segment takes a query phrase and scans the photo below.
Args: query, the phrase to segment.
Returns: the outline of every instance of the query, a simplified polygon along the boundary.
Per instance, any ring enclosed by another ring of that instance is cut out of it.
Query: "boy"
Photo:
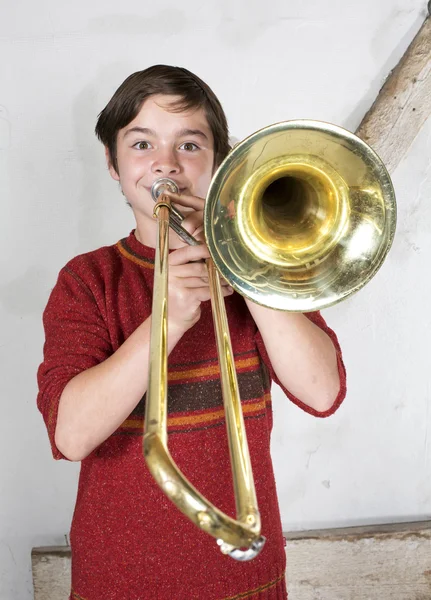
[[[72,563],[72,600],[169,600],[254,598],[287,599],[285,584],[285,553],[269,447],[272,423],[270,377],[280,385],[291,400],[310,413],[324,418],[337,409],[345,395],[345,374],[337,339],[319,314],[280,313],[251,303],[223,284],[260,512],[266,544],[260,555],[249,563],[238,563],[221,554],[214,540],[197,528],[168,501],[149,474],[142,455],[142,428],[147,384],[153,274],[156,236],[151,185],[159,177],[169,177],[178,184],[180,195],[171,197],[186,216],[183,224],[193,235],[202,237],[203,202],[214,171],[229,151],[227,122],[221,106],[209,86],[185,69],[158,65],[128,77],[99,116],[96,133],[104,145],[110,174],[119,184],[136,218],[136,230],[118,243],[75,258],[62,269],[43,316],[46,336],[43,362],[38,371],[39,391],[38,404],[47,425],[54,457],[82,461],[77,500],[71,531]],[[187,246],[171,231],[170,236],[168,337],[169,367],[169,448],[178,466],[204,496],[229,515],[235,513],[207,277],[203,260],[210,256],[206,245]]]

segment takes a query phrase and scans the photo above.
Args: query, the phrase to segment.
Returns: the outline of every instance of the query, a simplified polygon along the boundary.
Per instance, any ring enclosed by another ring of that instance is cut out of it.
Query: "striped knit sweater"
[[[262,553],[250,563],[238,563],[221,554],[213,538],[202,532],[174,507],[153,481],[142,456],[142,437],[145,396],[118,430],[82,462],[76,504],[70,536],[72,551],[72,586],[70,598],[76,600],[215,600],[253,599],[285,600],[285,553],[270,451],[272,420],[270,388],[271,379],[276,380],[261,338],[243,299],[236,294],[225,299],[263,530],[267,541]],[[54,437],[59,399],[67,382],[80,372],[99,363],[112,354],[151,313],[154,261],[154,250],[139,243],[133,233],[116,244],[75,258],[62,269],[44,313],[45,341],[43,362],[38,371],[39,392],[38,403],[47,427],[54,458],[64,458],[56,447]],[[209,301],[203,305],[200,321],[185,334],[169,356],[168,434],[170,451],[178,466],[204,496],[228,514],[235,515],[235,509],[223,412],[216,347],[210,305]],[[317,413],[284,390],[289,398],[306,411],[317,416],[327,416],[337,409],[345,395],[345,373],[336,337],[317,312],[308,316],[331,336],[337,348],[342,386],[334,406],[325,413]]]

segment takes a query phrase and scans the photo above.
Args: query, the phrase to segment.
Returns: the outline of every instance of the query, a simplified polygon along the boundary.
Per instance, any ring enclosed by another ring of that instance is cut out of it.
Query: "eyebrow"
[[[205,140],[209,140],[206,134],[202,131],[197,129],[183,129],[177,132],[178,137],[196,136],[204,138]]]
[[[208,141],[208,136],[202,131],[198,129],[182,129],[176,132],[176,137],[198,136]],[[139,133],[143,135],[149,135],[155,137],[157,135],[155,131],[148,128],[144,128],[136,126],[129,129],[124,133],[124,138],[132,133]]]

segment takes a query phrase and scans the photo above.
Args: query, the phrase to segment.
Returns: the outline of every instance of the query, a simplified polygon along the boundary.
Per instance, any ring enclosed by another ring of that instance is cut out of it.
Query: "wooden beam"
[[[338,529],[320,530],[287,534],[287,572],[289,600],[390,600],[426,600],[431,598],[431,521]]]
[[[421,128],[430,115],[431,111],[431,19],[429,15],[397,66],[393,69],[379,93],[375,101],[357,129],[356,134],[374,148],[385,164],[389,172],[393,172],[409,148]]]
[[[34,596],[34,600],[59,600],[68,598],[70,594],[71,582],[71,551],[68,545],[63,547],[43,547],[33,548],[32,553],[32,565]]]
[[[342,539],[346,540],[363,538],[363,539],[396,534],[407,534],[420,532],[424,530],[431,532],[431,519],[426,521],[400,522],[374,525],[358,526],[351,526],[343,528],[335,528],[312,530],[305,530],[285,533],[284,535],[287,541],[295,541],[309,539],[323,539],[338,540]]]

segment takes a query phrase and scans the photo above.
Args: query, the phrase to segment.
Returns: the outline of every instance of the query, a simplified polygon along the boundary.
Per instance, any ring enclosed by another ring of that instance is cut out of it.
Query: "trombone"
[[[311,120],[299,120],[278,123],[257,131],[234,148],[219,167],[210,184],[204,211],[205,238],[211,255],[207,262],[220,369],[222,390],[236,504],[236,519],[223,513],[200,494],[179,470],[169,453],[167,445],[167,364],[168,238],[170,226],[189,244],[199,243],[181,227],[182,215],[172,206],[165,190],[179,192],[175,182],[168,179],[157,180],[152,189],[158,226],[158,238],[156,247],[149,372],[143,444],[143,453],[149,469],[161,489],[192,522],[216,539],[221,551],[239,561],[247,561],[258,555],[264,545],[252,471],[225,308],[219,278],[220,273],[237,292],[257,303],[274,309],[295,312],[315,311],[336,304],[361,289],[379,270],[391,246],[396,228],[396,201],[391,179],[381,160],[369,146],[353,134],[335,125]]]

